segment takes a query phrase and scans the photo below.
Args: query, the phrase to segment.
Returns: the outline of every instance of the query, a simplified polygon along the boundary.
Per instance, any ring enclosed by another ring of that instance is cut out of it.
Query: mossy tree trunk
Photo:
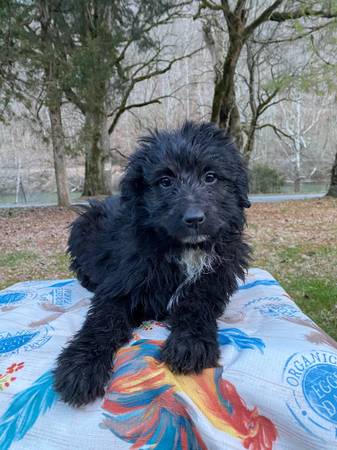
[[[246,37],[244,33],[246,20],[244,12],[237,16],[233,15],[226,17],[229,31],[229,45],[227,54],[222,69],[222,75],[216,82],[213,99],[211,120],[216,123],[221,127],[225,129],[231,134],[239,149],[241,149],[243,144],[243,139],[240,121],[240,116],[236,100],[235,87],[235,74],[237,65]]]
[[[336,152],[335,158],[331,172],[331,176],[329,189],[328,190],[327,195],[330,196],[337,198],[337,154]]]
[[[45,89],[46,91],[45,104],[48,110],[50,122],[50,131],[53,150],[54,166],[57,190],[58,201],[58,205],[66,207],[70,205],[70,200],[66,168],[65,141],[63,129],[61,108],[63,91],[60,87],[60,70],[55,51],[55,38],[53,26],[56,24],[52,17],[53,10],[47,0],[42,0],[38,1],[39,19],[41,26],[41,37],[40,48],[42,65],[45,79]]]
[[[256,132],[258,117],[254,115],[253,115],[249,123],[249,127],[246,141],[243,150],[243,158],[247,167],[248,167],[254,148]]]
[[[83,194],[84,196],[107,195],[111,194],[111,166],[110,143],[108,129],[107,117],[104,111],[95,110],[87,113],[85,128],[86,143],[85,174],[85,180]]]
[[[66,207],[70,205],[70,199],[68,187],[67,173],[66,168],[65,143],[62,123],[61,108],[61,101],[57,102],[54,100],[50,106],[49,104],[49,115],[51,127],[51,135],[53,151],[54,164],[58,201],[58,205],[61,206]]]

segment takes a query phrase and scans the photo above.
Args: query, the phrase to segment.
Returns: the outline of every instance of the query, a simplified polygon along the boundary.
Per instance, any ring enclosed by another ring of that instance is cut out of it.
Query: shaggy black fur
[[[73,222],[69,242],[69,250],[72,260],[71,268],[75,271],[82,285],[95,293],[84,325],[60,355],[54,372],[56,389],[64,401],[75,406],[86,404],[103,394],[111,373],[113,357],[118,349],[129,341],[133,329],[146,319],[166,320],[172,332],[162,349],[162,359],[176,373],[200,372],[204,368],[217,366],[219,355],[216,320],[223,312],[230,297],[236,289],[238,277],[243,280],[249,256],[249,248],[243,241],[243,230],[245,222],[244,209],[250,205],[247,196],[247,176],[238,152],[224,132],[212,124],[195,124],[188,122],[180,130],[154,132],[140,140],[138,149],[131,157],[121,185],[121,196],[110,198],[102,202],[92,202],[85,212]]]

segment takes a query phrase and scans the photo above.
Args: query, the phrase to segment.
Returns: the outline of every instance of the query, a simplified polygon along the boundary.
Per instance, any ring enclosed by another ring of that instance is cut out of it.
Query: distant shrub
[[[249,180],[250,178],[250,192],[258,194],[261,193],[279,193],[285,181],[283,177],[277,170],[266,165],[254,165],[250,171]]]

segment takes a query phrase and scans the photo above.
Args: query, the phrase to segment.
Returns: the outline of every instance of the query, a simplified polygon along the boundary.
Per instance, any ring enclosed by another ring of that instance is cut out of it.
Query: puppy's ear
[[[122,201],[126,201],[135,200],[141,196],[143,191],[144,184],[143,177],[143,172],[141,162],[137,155],[132,155],[127,166],[123,177],[120,183],[121,199]]]
[[[248,198],[249,186],[249,181],[248,177],[247,170],[245,167],[243,162],[241,160],[240,168],[238,172],[236,184],[239,198],[239,205],[244,208],[248,208],[252,205],[251,204]]]

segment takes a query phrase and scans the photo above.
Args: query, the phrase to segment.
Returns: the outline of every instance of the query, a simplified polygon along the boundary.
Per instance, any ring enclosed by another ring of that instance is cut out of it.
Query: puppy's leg
[[[214,310],[214,304],[207,303],[207,298],[201,298],[197,292],[190,293],[189,298],[183,298],[180,303],[176,306],[169,320],[171,327],[171,333],[163,347],[162,352],[162,360],[167,363],[170,368],[173,372],[185,374],[190,373],[199,373],[206,368],[218,366],[219,348],[217,340],[217,328],[216,319],[217,315]]]
[[[104,394],[104,388],[109,379],[111,373],[114,354],[120,347],[130,340],[132,331],[126,302],[121,299],[113,298],[106,294],[97,294],[94,298],[86,319],[82,328],[71,341],[68,347],[64,348],[57,360],[57,365],[54,371],[54,387],[60,394],[63,401],[77,407],[91,402]]]

